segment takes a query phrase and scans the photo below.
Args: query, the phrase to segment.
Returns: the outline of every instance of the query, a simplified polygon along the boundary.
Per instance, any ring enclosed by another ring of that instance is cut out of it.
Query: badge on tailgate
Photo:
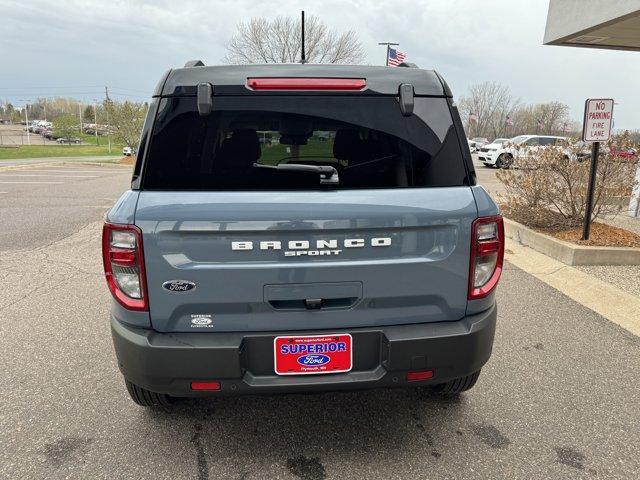
[[[352,368],[352,338],[350,334],[340,334],[338,335],[306,336],[279,336],[274,339],[274,357],[275,373],[279,375],[295,375],[349,372]]]

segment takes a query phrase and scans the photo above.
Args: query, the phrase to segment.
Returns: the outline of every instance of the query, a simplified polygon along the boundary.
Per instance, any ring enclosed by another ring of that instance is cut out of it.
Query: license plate
[[[292,375],[321,374],[347,372],[352,369],[352,338],[350,334],[340,334],[338,335],[306,336],[279,336],[274,339],[274,357],[275,373],[279,375]]]

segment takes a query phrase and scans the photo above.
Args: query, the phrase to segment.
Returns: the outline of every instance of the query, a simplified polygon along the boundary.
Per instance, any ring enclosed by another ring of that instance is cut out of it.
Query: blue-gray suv
[[[447,395],[472,388],[491,353],[496,320],[495,290],[502,271],[504,244],[503,223],[497,206],[477,182],[463,127],[449,87],[437,72],[415,68],[318,65],[205,66],[198,61],[167,72],[156,87],[143,130],[130,187],[107,214],[103,235],[104,269],[112,297],[110,320],[118,363],[133,401],[144,406],[166,406],[176,397],[335,390],[381,387],[430,386]]]

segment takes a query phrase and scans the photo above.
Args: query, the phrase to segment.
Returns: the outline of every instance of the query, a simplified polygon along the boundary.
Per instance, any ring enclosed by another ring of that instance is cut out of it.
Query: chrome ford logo
[[[162,284],[163,288],[171,292],[184,292],[189,291],[195,289],[196,284],[190,281],[182,280],[170,280],[172,281],[167,281]]]
[[[212,319],[211,318],[203,317],[194,317],[196,318],[192,318],[191,323],[194,325],[208,325],[212,323]]]
[[[330,357],[326,355],[320,354],[310,354],[301,356],[297,360],[297,362],[302,365],[307,366],[325,365],[330,362]]]

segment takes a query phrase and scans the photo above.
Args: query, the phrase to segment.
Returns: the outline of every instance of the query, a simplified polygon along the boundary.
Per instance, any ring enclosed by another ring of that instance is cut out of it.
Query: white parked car
[[[484,145],[488,144],[489,142],[490,141],[486,138],[482,137],[475,137],[472,139],[468,140],[469,146],[471,153],[475,153],[476,152]]]
[[[134,151],[135,150],[131,147],[125,146],[122,151],[123,155],[128,156],[129,156],[133,155]]]
[[[567,141],[567,137],[534,135],[521,135],[508,140],[506,139],[497,139],[492,143],[479,148],[478,159],[483,162],[486,167],[509,168],[515,159],[522,156],[530,155],[539,149],[560,144]]]

